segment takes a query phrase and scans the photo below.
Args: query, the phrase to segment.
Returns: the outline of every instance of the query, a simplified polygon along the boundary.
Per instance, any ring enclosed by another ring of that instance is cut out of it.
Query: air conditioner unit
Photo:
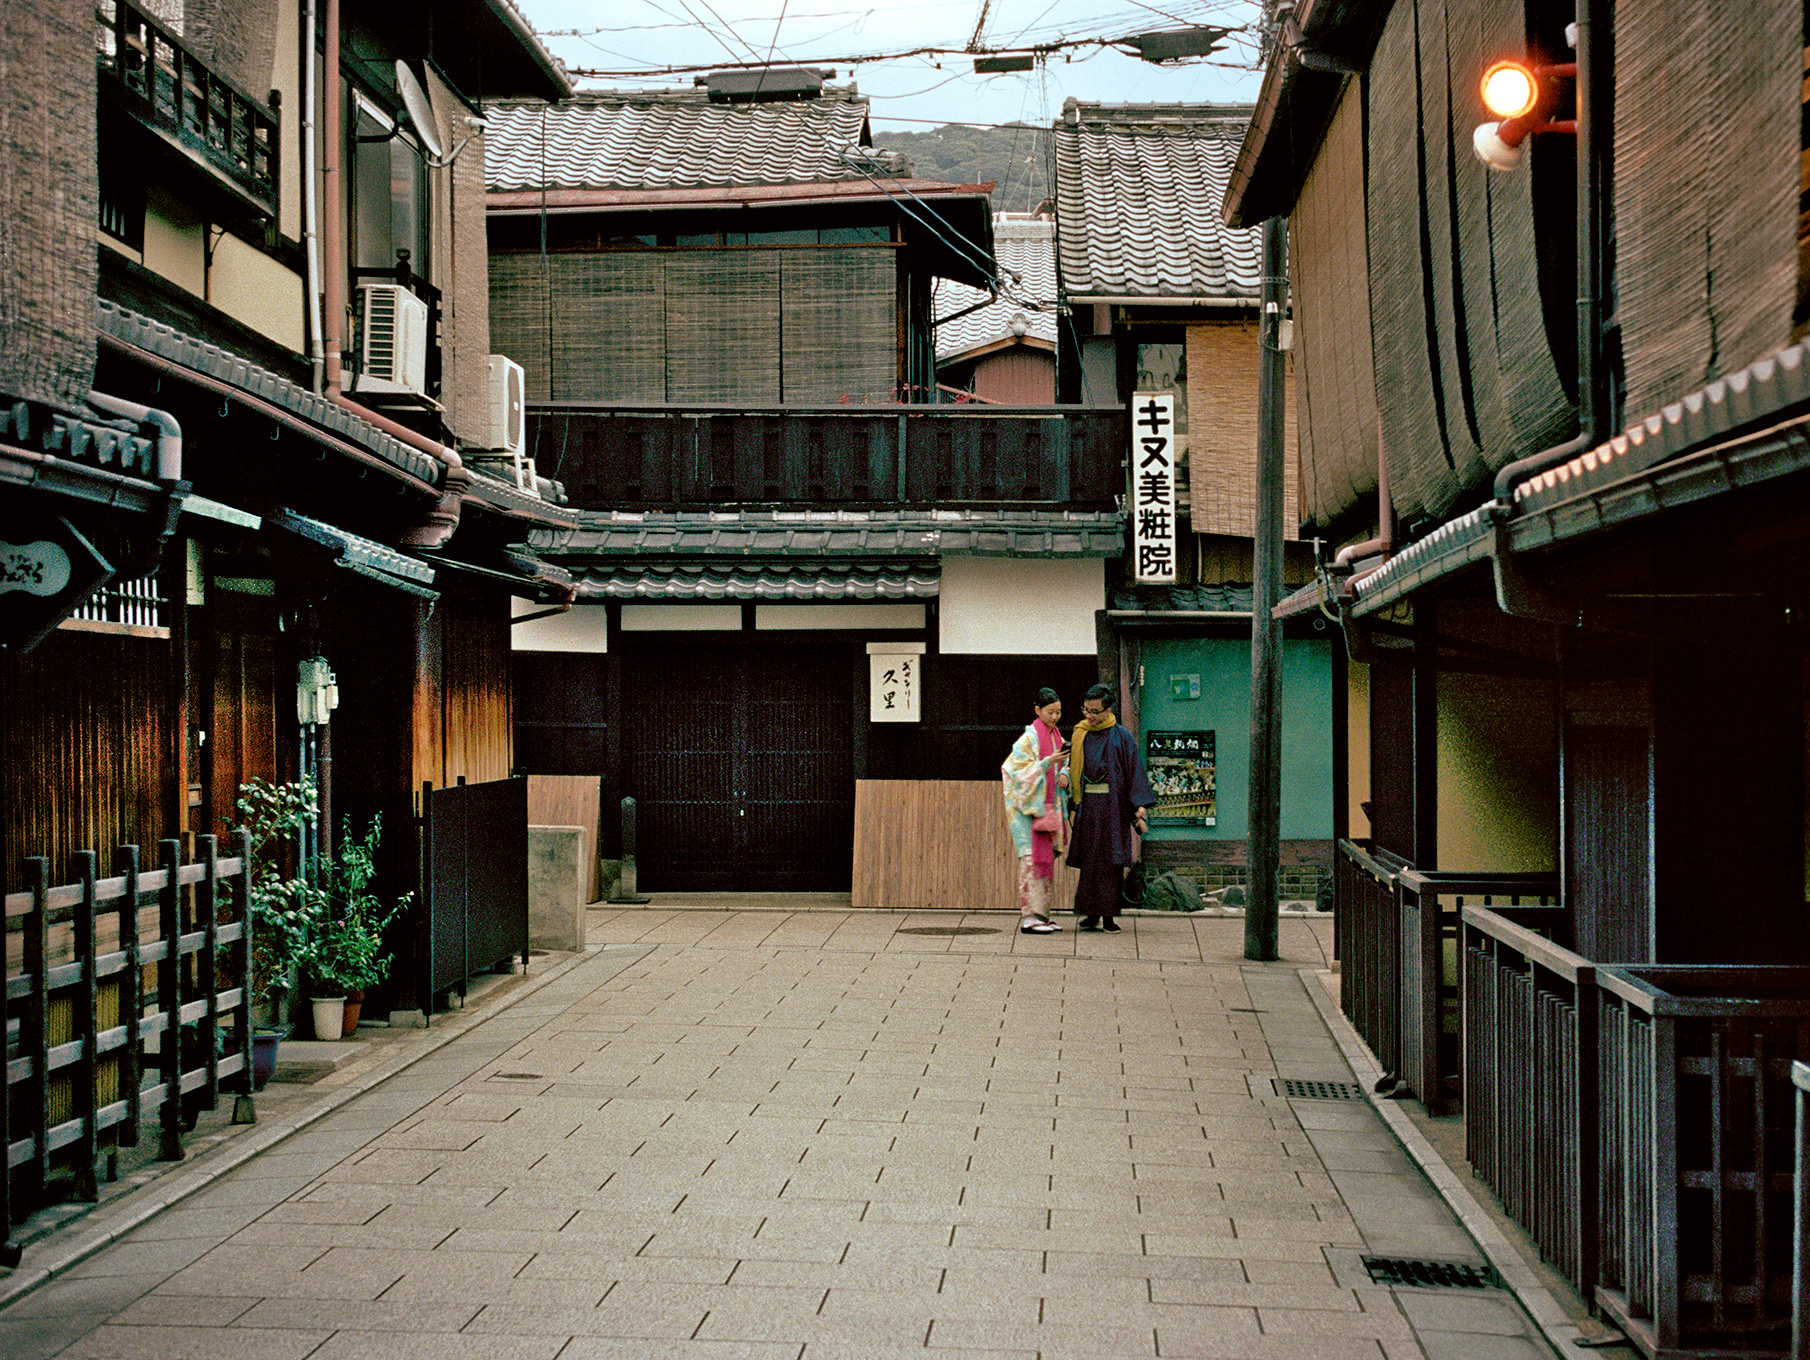
[[[493,354],[488,360],[489,404],[492,448],[519,456],[524,451],[526,438],[525,375],[523,366],[506,356]]]
[[[426,363],[429,340],[427,303],[398,284],[368,284],[358,287],[358,305],[360,320],[360,362],[353,391],[424,394],[426,386]]]

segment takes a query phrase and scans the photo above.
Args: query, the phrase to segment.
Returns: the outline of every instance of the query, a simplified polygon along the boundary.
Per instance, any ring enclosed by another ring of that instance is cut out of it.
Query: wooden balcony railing
[[[1600,1253],[1596,1301],[1650,1355],[1690,1347],[1758,1355],[1785,1355],[1794,1311],[1792,1063],[1810,1046],[1810,968],[1726,966],[1597,966],[1600,1114]]]
[[[1794,1168],[1805,1166],[1802,1139],[1793,1150],[1793,1062],[1810,1042],[1810,968],[1614,965],[1587,961],[1550,937],[1563,929],[1557,912],[1472,908],[1464,910],[1465,1111],[1467,1159],[1548,1258],[1651,1356],[1707,1353],[1782,1357],[1804,1271],[1792,1238]]]
[[[1400,1078],[1431,1109],[1458,1095],[1461,1070],[1459,1051],[1460,1024],[1459,923],[1468,898],[1474,904],[1550,902],[1557,899],[1557,878],[1549,874],[1476,873],[1421,870],[1384,851],[1341,840],[1336,884],[1338,917],[1335,924],[1344,1010],[1387,1072]]]
[[[529,412],[529,445],[539,470],[562,481],[575,508],[707,506],[729,503],[806,503],[835,506],[984,503],[1110,510],[1125,487],[1126,416],[1121,407],[837,406],[831,407],[653,406],[629,407],[576,403],[535,404]]]
[[[1471,906],[1463,909],[1463,1081],[1466,1155],[1474,1171],[1586,1299],[1595,1286],[1598,1192],[1595,966],[1554,940],[1565,933],[1566,912],[1560,907],[1486,908]]]
[[[140,124],[195,165],[206,168],[244,209],[258,217],[273,217],[277,211],[279,139],[277,111],[214,70],[163,24],[126,0],[99,0],[97,15],[97,50],[102,87]]]

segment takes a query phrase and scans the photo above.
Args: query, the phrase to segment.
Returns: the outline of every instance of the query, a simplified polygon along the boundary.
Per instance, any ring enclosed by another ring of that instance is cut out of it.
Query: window
[[[395,269],[399,250],[407,250],[411,271],[425,279],[430,271],[426,160],[414,137],[364,96],[356,92],[348,179],[351,204],[351,237],[349,254],[355,270]]]

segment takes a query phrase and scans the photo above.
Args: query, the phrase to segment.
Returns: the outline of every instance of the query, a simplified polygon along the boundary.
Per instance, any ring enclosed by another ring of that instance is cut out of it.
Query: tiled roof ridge
[[[571,98],[558,101],[553,107],[649,104],[710,105],[709,91],[702,86],[647,89],[590,88],[577,90]],[[830,105],[849,104],[868,105],[870,101],[855,85],[839,86],[826,84],[819,96],[810,99],[747,101],[718,101],[713,107],[744,109],[757,107]],[[485,101],[485,107],[499,110],[517,107],[547,107],[546,101],[513,97]]]
[[[357,443],[399,469],[431,485],[439,485],[445,474],[442,462],[403,443],[351,412],[230,351],[188,335],[163,322],[141,315],[106,299],[96,299],[97,329],[116,339],[280,407],[325,432]]]

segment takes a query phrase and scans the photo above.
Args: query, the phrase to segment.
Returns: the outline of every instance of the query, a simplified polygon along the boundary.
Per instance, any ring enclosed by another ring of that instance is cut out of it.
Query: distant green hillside
[[[876,132],[873,139],[878,148],[905,153],[911,160],[915,177],[967,183],[997,181],[992,203],[996,211],[1028,212],[1050,194],[1050,130],[1025,124],[980,128],[951,124],[931,131],[911,133]]]

